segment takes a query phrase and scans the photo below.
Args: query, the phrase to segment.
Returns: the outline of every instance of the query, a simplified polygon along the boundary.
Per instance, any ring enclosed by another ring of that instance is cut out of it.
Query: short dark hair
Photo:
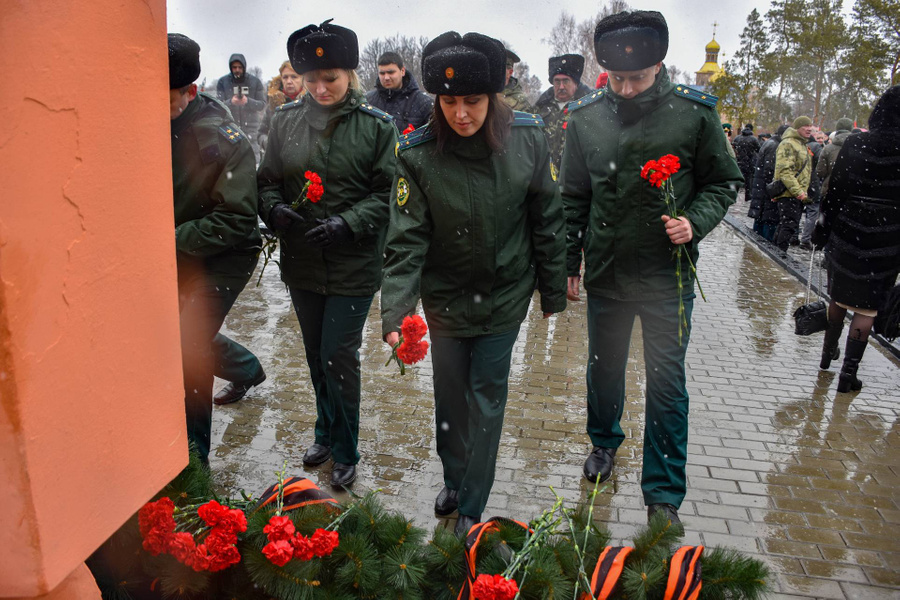
[[[385,66],[391,64],[397,65],[397,67],[402,69],[404,67],[404,63],[402,57],[398,53],[391,51],[383,53],[378,60],[378,66]]]
[[[483,126],[485,139],[491,149],[495,152],[503,151],[510,133],[513,116],[513,110],[500,98],[499,94],[492,93],[488,95],[488,110]],[[435,99],[433,113],[430,124],[435,133],[437,153],[443,154],[447,144],[455,133],[447,121],[440,106],[440,95],[436,95]]]

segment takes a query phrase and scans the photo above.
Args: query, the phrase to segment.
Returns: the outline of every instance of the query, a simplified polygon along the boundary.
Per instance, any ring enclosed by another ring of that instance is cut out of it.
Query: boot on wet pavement
[[[457,510],[458,506],[458,491],[449,489],[447,486],[444,486],[436,498],[434,506],[434,511],[437,516],[449,516]]]
[[[331,485],[336,488],[348,486],[356,479],[357,473],[356,465],[349,465],[335,462],[332,469],[331,480]]]
[[[828,326],[825,332],[820,365],[820,369],[824,370],[830,367],[832,360],[838,359],[840,355],[839,344],[840,338],[843,328],[843,320],[833,323],[829,321]]]
[[[862,382],[856,377],[861,359],[865,351],[868,342],[848,338],[845,349],[845,355],[843,365],[839,377],[837,391],[843,393],[851,391],[859,391],[862,387]]]
[[[328,460],[331,456],[331,450],[329,447],[315,443],[307,449],[303,459],[304,464],[311,466],[316,466],[321,464]]]
[[[654,515],[660,512],[664,514],[667,520],[674,526],[684,528],[678,515],[677,509],[673,505],[662,503],[657,504],[651,504],[647,506],[648,523],[653,519]]]
[[[459,514],[454,530],[455,535],[458,537],[465,538],[468,534],[471,527],[481,522],[481,515],[476,516],[472,516],[461,514]]]
[[[611,475],[614,464],[614,459],[616,452],[615,448],[594,447],[592,452],[585,461],[583,469],[583,473],[585,478],[592,483],[597,483],[598,477],[600,483],[606,481]]]

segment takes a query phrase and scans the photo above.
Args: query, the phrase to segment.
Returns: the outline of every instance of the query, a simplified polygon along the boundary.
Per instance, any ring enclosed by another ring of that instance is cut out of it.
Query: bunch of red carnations
[[[337,531],[331,531],[324,529],[317,529],[312,536],[305,536],[298,533],[290,517],[276,514],[272,516],[263,530],[269,542],[261,551],[273,564],[282,567],[292,559],[307,561],[315,557],[323,557],[330,556],[339,543],[339,535]]]
[[[182,508],[176,506],[170,498],[164,497],[156,501],[148,503],[139,511],[139,526],[143,541],[143,546],[151,555],[170,554],[177,560],[197,571],[220,571],[240,562],[241,556],[236,546],[238,534],[247,530],[247,521],[243,511],[224,506],[213,500],[200,505],[193,505]]]
[[[486,574],[480,574],[475,581],[473,588],[473,595],[476,600],[511,600],[516,597],[519,590],[516,580],[508,579],[499,574],[490,575]]]
[[[427,354],[429,343],[423,339],[428,330],[425,322],[419,314],[405,317],[402,323],[399,341],[392,349],[392,353],[385,366],[389,365],[392,361],[396,361],[400,368],[401,375],[405,374],[405,366],[414,364],[424,359]]]
[[[324,193],[324,188],[321,177],[316,173],[311,171],[307,171],[303,174],[307,181],[304,185],[298,198],[291,204],[291,208],[295,210],[308,201],[312,203],[318,203],[321,199]]]

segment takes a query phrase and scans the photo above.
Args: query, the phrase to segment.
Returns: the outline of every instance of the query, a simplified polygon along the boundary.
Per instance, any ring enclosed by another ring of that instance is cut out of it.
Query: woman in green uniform
[[[293,33],[288,40],[288,54],[294,70],[302,76],[307,93],[304,100],[279,106],[272,120],[266,153],[258,172],[260,217],[280,236],[282,279],[288,287],[300,326],[317,402],[315,440],[303,458],[306,465],[318,465],[333,457],[332,486],[349,485],[356,477],[360,395],[359,349],[364,325],[375,292],[380,288],[385,237],[389,218],[389,203],[395,166],[396,133],[389,116],[366,103],[354,70],[358,65],[358,42],[354,31],[328,23],[310,25]],[[319,175],[325,193],[318,201],[306,200],[307,171]]]
[[[448,32],[431,41],[423,51],[423,79],[426,90],[437,95],[433,115],[428,125],[401,138],[385,266],[385,281],[382,296],[383,331],[387,344],[396,344],[402,318],[414,312],[420,295],[431,335],[434,376],[437,449],[443,465],[445,485],[435,503],[435,513],[444,517],[459,509],[456,532],[463,535],[480,519],[492,486],[506,400],[512,349],[537,283],[544,318],[565,309],[564,215],[559,193],[551,174],[549,152],[539,116],[511,111],[498,96],[504,88],[506,60],[502,43],[480,34]]]

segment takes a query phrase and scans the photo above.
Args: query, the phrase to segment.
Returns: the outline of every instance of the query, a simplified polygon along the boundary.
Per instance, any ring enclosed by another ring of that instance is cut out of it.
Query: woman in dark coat
[[[779,221],[778,204],[770,199],[764,187],[774,178],[776,152],[781,140],[781,136],[789,126],[784,124],[779,127],[774,136],[763,144],[759,152],[752,183],[748,185],[751,205],[748,214],[754,221],[754,231],[770,242],[774,240],[774,234]]]
[[[894,86],[887,91],[878,102],[869,120],[870,131],[849,136],[835,162],[827,194],[822,204],[814,242],[818,248],[824,246],[828,260],[830,304],[828,311],[829,324],[824,341],[821,368],[826,369],[839,354],[838,343],[847,309],[854,313],[847,339],[844,361],[839,377],[838,392],[862,389],[856,374],[879,307],[896,280],[900,264],[900,86]]]
[[[380,288],[386,231],[390,218],[389,204],[395,165],[396,133],[389,116],[366,103],[354,70],[358,65],[358,42],[354,31],[326,22],[319,26],[310,25],[291,34],[288,43],[289,56],[307,91],[303,102],[290,102],[277,108],[271,123],[267,150],[258,170],[259,215],[279,235],[281,276],[289,291],[301,330],[317,406],[315,440],[302,459],[306,465],[319,465],[333,457],[331,484],[337,487],[349,485],[356,478],[361,384],[359,351],[365,322],[375,293]],[[320,176],[324,194],[307,200],[312,189],[304,189],[313,174]]]

